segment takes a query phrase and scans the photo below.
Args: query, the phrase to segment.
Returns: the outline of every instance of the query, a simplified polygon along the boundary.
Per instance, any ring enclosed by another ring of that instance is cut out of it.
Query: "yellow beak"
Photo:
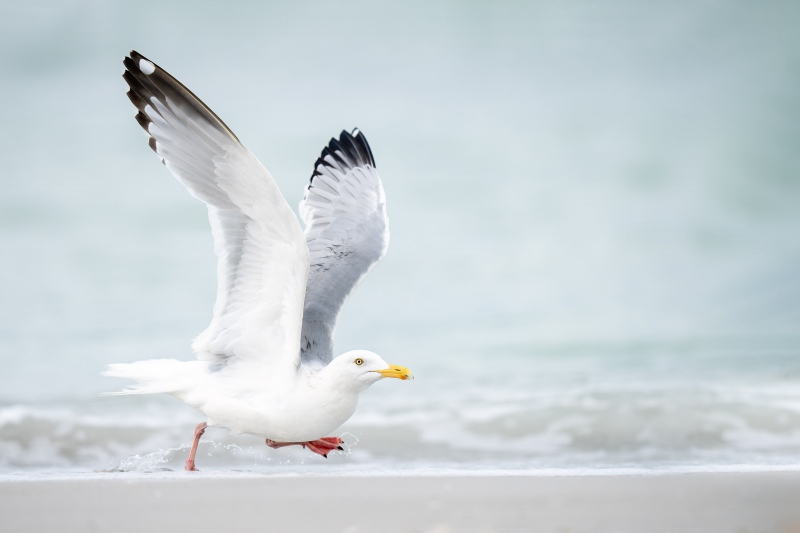
[[[375,371],[383,376],[383,377],[396,378],[403,380],[413,379],[413,375],[409,369],[401,366],[391,365],[388,369]]]

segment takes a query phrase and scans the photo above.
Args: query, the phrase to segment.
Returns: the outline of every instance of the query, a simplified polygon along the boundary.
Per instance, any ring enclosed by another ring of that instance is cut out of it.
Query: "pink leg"
[[[266,444],[270,447],[276,449],[288,446],[299,445],[315,453],[327,458],[327,454],[333,450],[344,450],[341,446],[343,440],[338,437],[326,437],[317,440],[304,442],[279,442],[266,439]]]
[[[194,461],[199,441],[204,432],[208,425],[204,422],[197,425],[195,429],[195,435],[193,444],[188,458],[185,464],[185,470],[190,471],[198,471],[195,466],[195,462]]]

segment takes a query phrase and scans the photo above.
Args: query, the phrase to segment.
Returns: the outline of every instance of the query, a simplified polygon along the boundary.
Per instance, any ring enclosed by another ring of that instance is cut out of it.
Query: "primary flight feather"
[[[218,264],[218,289],[211,322],[191,345],[199,360],[186,362],[168,359],[109,365],[106,375],[133,379],[137,383],[115,394],[168,393],[203,413],[207,420],[197,426],[186,470],[196,470],[194,460],[199,439],[208,425],[263,437],[272,448],[299,444],[322,456],[340,447],[341,439],[327,436],[354,414],[359,393],[383,377],[412,378],[407,368],[390,365],[375,353],[358,349],[333,358],[333,337],[338,317],[349,295],[386,253],[389,237],[384,192],[367,139],[357,129],[331,140],[316,162],[299,211],[306,227],[304,232],[268,171],[211,109],[176,79],[134,50],[124,61],[128,96],[138,110],[136,119],[149,136],[149,145],[190,194],[207,204]]]

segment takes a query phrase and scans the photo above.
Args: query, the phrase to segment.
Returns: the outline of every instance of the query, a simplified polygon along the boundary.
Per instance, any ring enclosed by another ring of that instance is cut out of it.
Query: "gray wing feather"
[[[332,139],[316,162],[314,171],[300,206],[300,213],[306,226],[305,233],[310,255],[310,269],[306,292],[301,339],[301,360],[304,365],[325,365],[333,358],[333,336],[340,313],[349,296],[365,276],[385,255],[389,241],[388,218],[386,213],[385,196],[370,147],[362,133],[356,129],[351,133],[343,131],[338,139]]]

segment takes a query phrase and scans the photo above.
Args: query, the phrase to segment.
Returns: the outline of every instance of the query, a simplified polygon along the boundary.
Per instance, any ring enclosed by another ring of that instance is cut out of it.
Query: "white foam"
[[[151,62],[145,59],[141,59],[139,62],[139,67],[142,72],[147,75],[151,75],[155,70],[155,65]]]
[[[688,393],[684,385],[653,385],[648,393],[634,387],[565,386],[560,397],[551,389],[525,393],[487,387],[478,393],[470,390],[435,388],[438,397],[405,398],[399,393],[371,398],[345,427],[362,440],[350,456],[319,460],[300,448],[278,452],[267,450],[260,439],[249,436],[235,437],[222,429],[201,442],[204,461],[208,468],[273,469],[289,460],[291,468],[333,467],[352,470],[418,467],[481,469],[492,466],[506,470],[579,469],[607,472],[609,468],[670,470],[678,467],[729,469],[730,465],[751,464],[768,468],[800,464],[800,434],[795,423],[800,395],[743,394],[737,390],[712,389]],[[27,405],[23,404],[0,405],[0,472],[106,468],[133,471],[156,471],[163,468],[181,469],[198,416],[179,404],[135,398],[126,400]],[[408,450],[414,450],[414,461],[408,459]],[[226,447],[236,445],[245,451]]]
[[[735,464],[720,466],[678,466],[658,468],[612,468],[604,469],[582,468],[500,469],[451,468],[447,467],[423,467],[398,469],[373,467],[368,469],[313,469],[258,471],[224,470],[195,472],[190,478],[235,479],[348,477],[349,478],[396,477],[526,477],[548,478],[557,477],[623,477],[666,476],[700,474],[800,472],[800,464],[765,465]],[[25,481],[30,482],[104,479],[143,480],[176,480],[187,479],[183,471],[160,470],[151,472],[129,471],[88,472],[74,471],[53,472],[49,471],[0,473],[0,483]]]

